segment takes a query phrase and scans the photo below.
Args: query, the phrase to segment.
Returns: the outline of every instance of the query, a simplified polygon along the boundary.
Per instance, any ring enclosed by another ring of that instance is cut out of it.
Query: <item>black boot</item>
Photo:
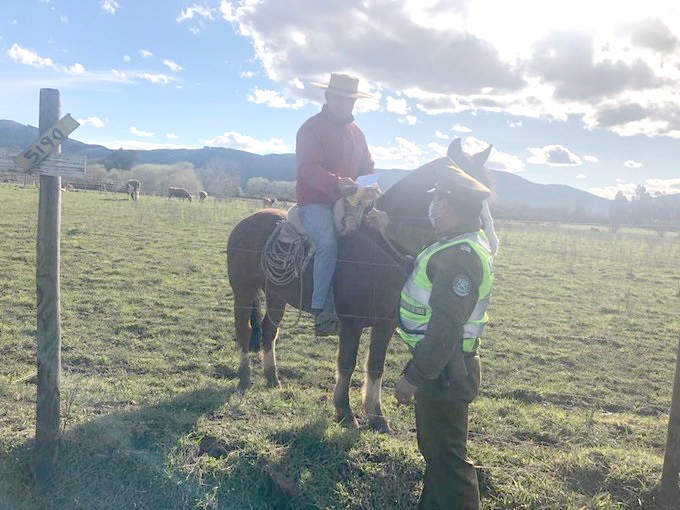
[[[327,298],[323,310],[312,309],[312,312],[315,318],[315,333],[317,337],[339,335],[340,323],[336,313],[333,293],[331,292]]]

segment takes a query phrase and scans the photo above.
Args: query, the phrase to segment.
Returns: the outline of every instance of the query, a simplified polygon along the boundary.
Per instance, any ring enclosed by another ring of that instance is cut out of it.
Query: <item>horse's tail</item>
[[[249,347],[249,351],[259,351],[262,340],[262,325],[261,296],[261,291],[258,291],[252,303],[251,309],[250,322],[252,330]]]

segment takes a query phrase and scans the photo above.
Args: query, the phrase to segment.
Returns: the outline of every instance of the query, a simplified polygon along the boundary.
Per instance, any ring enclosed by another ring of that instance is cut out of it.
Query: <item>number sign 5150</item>
[[[79,123],[69,115],[66,115],[21,153],[16,159],[18,164],[27,170],[36,166],[50,154],[55,151],[60,144],[66,139],[69,134],[79,126]]]

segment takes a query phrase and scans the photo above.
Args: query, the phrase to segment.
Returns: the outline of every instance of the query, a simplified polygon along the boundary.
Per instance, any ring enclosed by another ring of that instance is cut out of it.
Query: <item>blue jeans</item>
[[[311,306],[314,309],[323,309],[331,286],[337,260],[337,243],[333,213],[333,206],[329,204],[308,204],[299,206],[300,218],[308,234],[316,246],[313,264],[313,290]]]

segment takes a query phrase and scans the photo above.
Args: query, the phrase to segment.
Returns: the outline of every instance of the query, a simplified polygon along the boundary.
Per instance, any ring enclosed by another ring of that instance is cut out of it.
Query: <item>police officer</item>
[[[438,169],[436,187],[429,191],[432,195],[429,216],[437,239],[422,250],[417,244],[424,234],[410,227],[391,222],[383,211],[372,210],[367,217],[368,223],[402,246],[409,238],[419,252],[412,272],[401,293],[399,335],[412,351],[412,357],[395,387],[398,403],[409,404],[415,400],[415,408],[418,446],[426,462],[424,484],[419,503],[420,509],[478,509],[480,504],[478,482],[474,465],[467,459],[468,406],[478,393],[480,382],[480,360],[478,352],[481,334],[487,319],[486,310],[492,289],[493,280],[491,247],[480,225],[482,202],[491,195],[489,189],[453,164],[444,164]]]

